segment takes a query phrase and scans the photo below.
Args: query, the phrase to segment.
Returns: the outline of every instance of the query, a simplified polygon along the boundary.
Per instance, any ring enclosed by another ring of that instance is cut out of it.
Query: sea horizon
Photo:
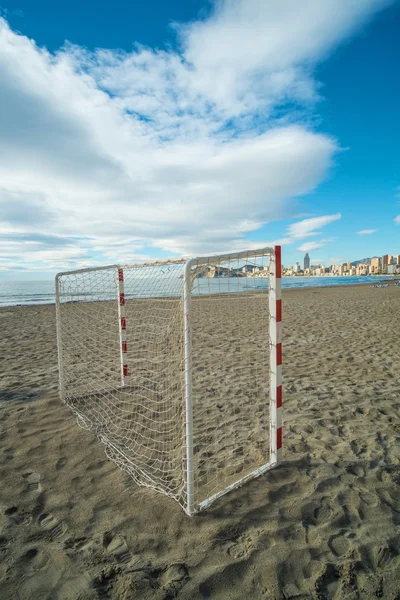
[[[55,284],[54,279],[50,280],[18,281],[0,281],[0,308],[20,306],[40,305],[55,304]],[[344,285],[354,285],[366,283],[373,283],[380,279],[391,280],[395,279],[392,275],[360,276],[346,276],[342,277],[331,275],[326,275],[322,276],[313,276],[309,277],[297,276],[282,277],[282,289],[301,288],[324,287],[332,287]],[[268,287],[268,278],[242,278],[239,283],[243,286],[243,291],[251,285],[255,289],[262,289]],[[226,278],[207,279],[207,291],[210,284],[215,286],[215,293],[221,292],[221,284]],[[137,297],[133,292],[130,297]],[[148,295],[152,296],[149,290]]]

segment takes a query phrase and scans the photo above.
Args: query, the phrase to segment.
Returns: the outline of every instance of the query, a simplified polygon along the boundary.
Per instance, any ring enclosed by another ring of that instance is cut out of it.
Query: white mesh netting
[[[80,424],[97,434],[106,447],[107,454],[132,476],[137,484],[151,487],[175,499],[187,510],[187,466],[185,356],[184,274],[185,262],[179,261],[160,264],[123,266],[124,307],[120,306],[120,286],[117,266],[60,274],[58,280],[57,318],[62,399],[76,412]],[[210,500],[267,463],[269,456],[269,356],[268,253],[218,263],[215,257],[192,262],[190,323],[192,390],[194,508],[198,510]],[[121,337],[121,316],[125,319],[126,329]],[[120,349],[122,339],[127,341],[122,354]]]

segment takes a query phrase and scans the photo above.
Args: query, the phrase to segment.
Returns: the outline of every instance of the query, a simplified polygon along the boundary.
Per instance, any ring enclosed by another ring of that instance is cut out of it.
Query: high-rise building
[[[382,258],[382,265],[383,267],[388,265],[389,263],[388,264],[389,255],[383,255]]]
[[[308,253],[306,253],[304,257],[304,270],[309,269],[310,267],[310,258]]]
[[[388,255],[388,265],[393,265],[394,263],[394,256],[390,255]]]
[[[368,269],[369,265],[360,263],[356,267],[356,275],[362,276],[363,275],[367,275],[368,273]]]
[[[380,259],[379,257],[375,257],[371,259],[371,265],[373,269],[373,272],[375,272],[379,271],[380,265]]]
[[[398,254],[397,257],[397,265],[400,265],[400,254]]]

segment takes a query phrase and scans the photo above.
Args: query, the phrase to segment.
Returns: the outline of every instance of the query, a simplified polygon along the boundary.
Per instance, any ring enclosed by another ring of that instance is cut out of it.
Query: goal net
[[[281,451],[281,352],[280,247],[184,260],[104,267],[61,273],[56,276],[57,328],[61,398],[76,414],[81,425],[95,433],[104,444],[108,456],[129,473],[138,485],[148,486],[173,498],[191,515],[205,508],[225,493],[279,464]]]

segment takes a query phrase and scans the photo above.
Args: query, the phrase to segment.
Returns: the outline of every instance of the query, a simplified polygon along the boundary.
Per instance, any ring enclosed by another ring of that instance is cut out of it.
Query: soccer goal
[[[221,496],[279,464],[282,450],[281,248],[277,247],[212,256],[140,264],[107,266],[60,273],[56,278],[56,313],[61,399],[76,413],[79,424],[95,433],[104,444],[107,455],[131,476],[138,485],[150,487],[176,500],[190,516],[201,511]]]

